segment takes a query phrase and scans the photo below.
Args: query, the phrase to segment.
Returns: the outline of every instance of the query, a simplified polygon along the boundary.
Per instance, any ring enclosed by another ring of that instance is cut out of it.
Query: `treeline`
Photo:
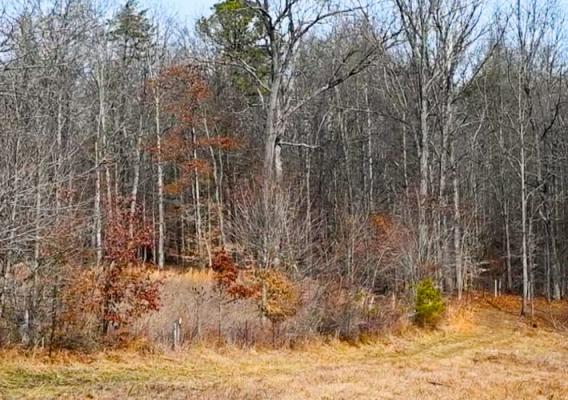
[[[223,0],[192,28],[130,0],[117,7],[90,0],[26,1],[5,5],[0,16],[0,210],[0,343],[57,344],[72,330],[88,330],[105,336],[160,307],[160,283],[147,274],[152,269],[191,267],[210,268],[219,260],[232,269],[217,271],[220,289],[239,288],[234,296],[259,298],[261,314],[269,315],[271,283],[295,293],[294,283],[309,280],[357,305],[371,303],[376,296],[409,299],[418,283],[429,277],[443,292],[460,297],[466,290],[486,289],[522,294],[522,314],[533,296],[561,299],[568,290],[567,186],[568,182],[566,44],[562,7],[553,0],[521,0],[492,10],[485,0],[379,0],[370,4],[304,0]],[[279,297],[300,304],[301,293],[292,298],[274,287]],[[278,306],[287,319],[297,307]],[[252,287],[245,284],[247,274],[254,277]]]

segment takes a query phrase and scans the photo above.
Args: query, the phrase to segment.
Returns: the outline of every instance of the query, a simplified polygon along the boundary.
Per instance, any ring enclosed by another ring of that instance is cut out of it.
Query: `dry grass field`
[[[453,307],[446,323],[439,330],[431,332],[411,330],[401,335],[381,338],[371,343],[357,345],[344,343],[316,343],[292,350],[249,349],[196,347],[180,353],[160,354],[144,354],[134,351],[113,352],[89,356],[59,354],[51,360],[41,353],[23,355],[16,352],[5,352],[0,355],[0,395],[2,399],[256,399],[553,399],[568,399],[568,335],[565,330],[568,308],[565,303],[546,304],[543,300],[535,305],[535,318],[530,322],[521,321],[517,314],[518,298],[475,298],[468,307]]]

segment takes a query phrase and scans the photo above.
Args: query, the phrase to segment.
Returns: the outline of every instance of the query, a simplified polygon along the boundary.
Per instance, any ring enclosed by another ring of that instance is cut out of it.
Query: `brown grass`
[[[175,278],[185,280],[192,283],[197,284],[203,284],[208,283],[213,281],[214,276],[214,272],[209,268],[189,268],[184,272],[180,272],[177,268],[171,267],[162,271],[154,269],[151,276],[155,279],[165,280]]]
[[[539,321],[536,328],[518,317],[518,298],[478,298],[471,303],[450,306],[447,322],[437,331],[408,331],[402,336],[384,337],[372,343],[357,346],[339,342],[308,344],[297,350],[244,350],[231,347],[213,348],[200,345],[180,353],[144,354],[134,351],[113,352],[87,356],[58,353],[52,361],[44,354],[7,351],[0,355],[0,397],[4,399],[51,399],[124,399],[377,399],[568,399],[568,335],[551,324]],[[547,320],[541,315],[568,315],[568,304],[540,302],[537,308],[543,321]]]

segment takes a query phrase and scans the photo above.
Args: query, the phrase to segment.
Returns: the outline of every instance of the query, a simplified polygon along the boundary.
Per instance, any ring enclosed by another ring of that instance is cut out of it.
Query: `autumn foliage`
[[[207,189],[198,187],[200,182],[208,183],[211,178],[215,177],[214,173],[219,167],[222,152],[233,151],[239,147],[239,143],[227,133],[228,129],[221,120],[219,113],[212,109],[210,102],[212,95],[207,78],[201,68],[191,64],[172,65],[160,71],[155,78],[147,82],[149,87],[149,100],[155,108],[154,110],[163,127],[155,138],[155,142],[146,147],[152,158],[159,162],[168,173],[164,174],[163,193],[176,201],[166,203],[166,214],[177,221],[184,219],[183,215],[192,211],[198,214],[202,205],[200,197]],[[194,253],[186,247],[184,256],[197,254],[202,262],[204,253],[198,248]],[[196,197],[196,201],[189,205],[182,199]],[[198,247],[203,243],[203,237],[197,237]],[[217,228],[213,227],[210,232]]]
[[[136,206],[133,213],[130,207],[129,200],[124,198],[114,199],[114,204],[110,205],[105,205],[105,213],[103,247],[104,257],[107,263],[126,265],[136,265],[140,264],[141,260],[139,252],[143,248],[152,246],[153,231],[150,225],[144,223],[141,218],[141,210]]]
[[[255,269],[249,268],[240,270],[229,255],[223,250],[215,254],[212,268],[215,272],[215,278],[217,286],[233,299],[253,299],[257,302],[260,314],[275,324],[279,323],[296,314],[299,303],[299,293],[294,284],[282,273],[276,270],[263,268]]]
[[[215,273],[215,281],[218,288],[225,293],[232,299],[242,299],[259,297],[260,287],[249,280],[247,275],[251,272],[239,271],[239,269],[230,255],[228,255],[226,251],[222,250],[216,253],[213,259],[212,268]]]
[[[152,229],[140,219],[140,210],[131,211],[126,200],[118,198],[111,214],[107,212],[107,217],[105,221],[104,252],[105,263],[100,281],[99,291],[102,305],[101,315],[103,331],[107,331],[109,326],[119,327],[132,321],[145,313],[159,308],[159,283],[151,280],[144,268],[144,264],[140,253],[143,248],[152,246]]]
[[[103,252],[104,257],[102,265],[74,272],[73,276],[67,283],[62,295],[63,311],[60,316],[59,321],[63,329],[76,332],[98,329],[103,336],[112,331],[118,331],[146,313],[159,309],[160,292],[160,282],[150,278],[141,255],[144,248],[152,245],[152,230],[140,219],[140,211],[136,207],[133,214],[126,199],[117,199],[112,205],[105,204]]]
[[[199,68],[190,64],[184,65],[174,65],[162,71],[157,78],[150,81],[150,87],[154,95],[160,96],[160,102],[162,111],[173,116],[181,128],[193,125],[198,115],[197,111],[203,102],[210,94],[208,86]]]
[[[300,304],[300,297],[297,289],[293,282],[288,279],[284,274],[276,270],[268,269],[256,271],[254,279],[257,284],[261,289],[261,300],[259,305],[261,313],[274,324],[280,323],[295,315]]]

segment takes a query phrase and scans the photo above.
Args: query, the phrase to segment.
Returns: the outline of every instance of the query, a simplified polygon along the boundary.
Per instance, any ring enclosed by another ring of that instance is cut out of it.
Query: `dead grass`
[[[214,277],[214,272],[209,268],[189,268],[184,272],[180,272],[178,268],[170,267],[162,271],[154,269],[152,272],[151,276],[155,279],[165,280],[174,278],[187,281],[194,284],[203,284],[208,283],[213,281]]]
[[[447,323],[438,331],[407,331],[404,335],[384,337],[375,342],[357,346],[339,342],[307,344],[297,350],[246,350],[229,347],[217,348],[198,346],[182,353],[140,355],[136,352],[114,352],[84,357],[61,352],[51,361],[43,354],[22,354],[13,350],[0,354],[0,397],[4,399],[83,399],[87,398],[106,399],[369,399],[568,399],[568,335],[541,321],[536,328],[520,319],[514,309],[519,300],[514,298],[497,299],[499,308],[492,299],[477,298],[472,304],[451,305]],[[568,313],[567,303],[552,304],[550,311],[545,303],[539,304],[538,310],[545,315]]]
[[[456,301],[449,304],[446,311],[446,318],[443,325],[444,329],[451,331],[463,333],[468,333],[473,331],[477,328],[473,305],[467,301]]]

